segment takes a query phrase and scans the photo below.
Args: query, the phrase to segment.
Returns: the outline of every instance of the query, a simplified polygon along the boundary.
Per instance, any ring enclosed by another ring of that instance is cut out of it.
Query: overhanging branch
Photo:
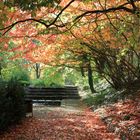
[[[43,25],[47,28],[48,28],[53,25],[57,26],[55,24],[55,23],[62,13],[76,0],[71,0],[58,14],[54,20],[49,24],[47,24],[43,21],[40,19],[31,18],[23,20],[17,21],[14,23],[6,27],[0,29],[0,31],[7,30],[5,31],[4,31],[3,35],[4,35],[16,25],[20,23],[23,23],[29,21],[34,21],[39,23]]]
[[[106,9],[99,10],[95,10],[87,11],[76,17],[75,20],[77,20],[85,16],[87,16],[91,14],[102,14],[118,11],[125,11],[132,14],[135,14],[136,11],[133,9],[128,8],[125,6],[132,5],[132,7],[133,7],[132,2],[127,2],[123,4],[116,7],[113,7]],[[136,1],[137,2],[140,1],[140,0],[135,0],[135,2],[133,2],[134,5]]]
[[[75,22],[80,20],[82,17],[87,16],[91,14],[105,14],[117,11],[125,11],[132,14],[136,14],[136,10],[134,8],[135,5],[136,7],[135,2],[139,2],[140,0],[131,0],[123,4],[116,7],[113,7],[105,9],[97,10],[87,11],[78,16],[74,19]],[[45,23],[46,22],[41,19],[30,18],[28,19],[16,21],[16,22],[6,27],[0,29],[0,31],[4,31],[3,35],[4,35],[16,25],[20,23],[22,23],[30,21],[34,21],[39,23],[43,25],[47,28],[48,28],[53,25],[59,27],[63,27],[67,25],[65,24],[59,25],[55,24],[56,22],[62,14],[75,0],[71,0],[58,14],[54,20],[50,23],[49,24]],[[127,7],[128,6],[131,5],[133,8],[132,9]]]

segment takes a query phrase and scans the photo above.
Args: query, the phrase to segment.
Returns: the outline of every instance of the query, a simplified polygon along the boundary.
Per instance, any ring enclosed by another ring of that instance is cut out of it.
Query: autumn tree
[[[139,79],[139,53],[137,53],[138,49],[139,41],[139,3],[133,3],[135,6],[135,8],[133,7],[131,13],[128,9],[126,10],[113,10],[113,13],[111,9],[103,12],[97,10],[99,13],[94,12],[86,15],[86,13],[76,18],[81,20],[76,24],[78,25],[71,28],[70,33],[72,34],[71,38],[69,37],[65,38],[65,42],[67,46],[72,46],[71,51],[68,47],[67,51],[70,51],[74,54],[76,59],[79,54],[79,58],[84,53],[89,54],[95,64],[95,68],[92,69],[95,70],[103,76],[114,88],[118,89],[130,86],[134,81]],[[106,9],[105,4],[98,2],[100,8]],[[79,49],[79,45],[83,46],[84,49]],[[112,5],[112,3],[108,3],[108,7]],[[128,3],[127,3],[130,7],[132,3]],[[120,2],[118,3],[115,4],[121,4]],[[70,39],[71,41],[71,45],[70,44]],[[136,12],[132,12],[133,10]]]
[[[75,66],[80,68],[82,63],[85,70],[89,70],[91,76],[91,71],[95,70],[101,74],[110,84],[116,88],[120,88],[124,83],[130,83],[134,79],[138,79],[139,75],[137,68],[139,68],[139,55],[134,48],[137,48],[139,43],[139,0],[127,0],[123,1],[113,0],[109,1],[105,0],[87,1],[80,1],[72,0],[70,1],[64,0],[62,1],[51,1],[54,3],[50,4],[49,2],[43,4],[44,1],[33,1],[33,3],[27,1],[26,3],[18,1],[6,1],[6,3],[1,2],[1,9],[5,14],[1,23],[1,43],[4,42],[8,47],[4,48],[11,52],[18,52],[11,58],[24,57],[33,62],[42,62],[46,64],[59,65]],[[15,47],[9,49],[9,41],[14,40]],[[90,60],[90,66],[89,61],[85,63],[83,57],[86,54]],[[67,52],[69,52],[64,58],[62,54]],[[137,64],[134,64],[134,59],[138,58],[137,59]],[[132,56],[130,61],[128,56]],[[132,26],[135,25],[135,28]]]

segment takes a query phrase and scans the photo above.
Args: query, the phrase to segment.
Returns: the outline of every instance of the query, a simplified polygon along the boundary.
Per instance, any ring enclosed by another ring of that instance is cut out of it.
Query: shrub
[[[92,106],[97,107],[103,104],[105,100],[105,97],[107,93],[97,93],[93,95],[89,94],[88,94],[86,98],[82,100],[89,106]]]
[[[106,87],[108,88],[104,89],[97,93],[93,94],[88,94],[83,100],[88,106],[92,106],[94,109],[99,107],[103,105],[110,104],[114,103],[120,100],[123,100],[127,98],[131,97],[133,96],[131,96],[133,92],[134,94],[134,91],[126,90],[122,90],[118,91],[113,88],[109,87]]]
[[[49,68],[45,70],[44,75],[44,82],[46,87],[63,87],[64,85],[64,71],[61,69],[53,67],[54,68]]]
[[[55,88],[62,87],[64,86],[58,83],[53,82],[55,83],[52,82],[48,83],[47,81],[46,83],[46,79],[36,79],[31,81],[31,85],[34,87],[41,87],[39,88],[44,87],[50,87]]]
[[[28,71],[25,69],[18,66],[13,66],[15,67],[10,66],[12,67],[8,66],[6,67],[8,68],[3,68],[2,71],[2,75],[3,79],[7,80],[11,80],[9,79],[14,78],[23,82],[24,83],[26,83],[30,81],[29,74],[28,76]]]
[[[16,123],[20,121],[25,115],[24,97],[24,90],[22,85],[21,87],[20,81],[15,78],[10,78],[12,79],[8,81],[9,82],[3,81],[1,78],[0,83],[0,91],[1,89],[0,96],[0,114],[1,112],[0,119],[0,131],[3,130],[7,129],[8,126],[14,123]]]
[[[105,81],[101,81],[97,86],[96,84],[96,88],[98,92],[99,93],[89,94],[82,100],[89,106],[94,106],[94,108],[96,108],[102,105],[110,103],[115,102],[119,99],[118,98],[117,96],[113,96],[117,94],[117,91],[113,88],[107,83]]]
[[[35,87],[45,87],[45,84],[43,79],[35,79],[31,81],[31,85]]]
[[[8,90],[7,90],[9,94],[9,96],[11,99],[14,106],[14,112],[13,112],[15,117],[15,121],[16,119],[17,121],[25,115],[24,100],[24,88],[21,84],[20,81],[15,78],[12,78],[8,83],[8,87],[7,85],[8,89],[7,87]]]

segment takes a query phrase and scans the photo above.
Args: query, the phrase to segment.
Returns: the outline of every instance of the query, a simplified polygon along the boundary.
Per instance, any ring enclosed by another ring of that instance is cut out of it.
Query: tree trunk
[[[37,80],[38,79],[40,78],[41,69],[40,71],[40,64],[38,63],[36,63],[34,67]]]
[[[92,93],[95,93],[96,91],[94,88],[93,78],[92,74],[92,70],[91,65],[89,60],[88,69],[88,81],[90,89]]]
[[[0,77],[2,77],[2,67],[0,62]]]
[[[82,77],[85,77],[84,69],[83,66],[80,66],[81,73]]]

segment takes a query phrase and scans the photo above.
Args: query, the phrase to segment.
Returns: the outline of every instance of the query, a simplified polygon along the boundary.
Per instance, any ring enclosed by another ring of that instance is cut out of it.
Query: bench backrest
[[[74,86],[66,86],[68,87],[60,88],[45,88],[29,87],[25,88],[25,101],[38,100],[55,100],[70,99],[80,99],[80,97],[78,93],[78,88]]]

